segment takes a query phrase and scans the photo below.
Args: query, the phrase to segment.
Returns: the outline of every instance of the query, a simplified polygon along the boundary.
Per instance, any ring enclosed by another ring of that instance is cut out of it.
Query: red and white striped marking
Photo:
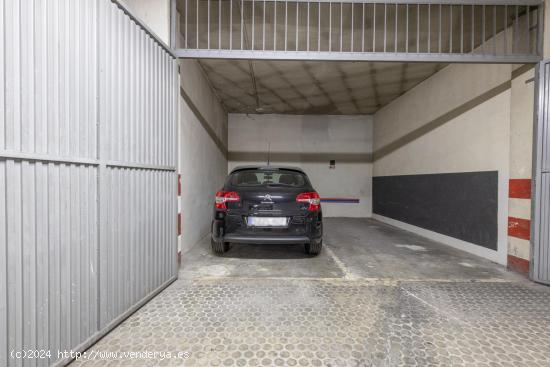
[[[531,179],[509,179],[509,198],[524,199],[531,199]]]
[[[528,254],[525,250],[530,248],[530,232],[531,228],[530,213],[531,185],[531,179],[509,179],[509,204],[508,233],[509,253],[507,259],[508,269],[527,275],[529,272],[529,265]],[[522,251],[519,249],[525,249]]]

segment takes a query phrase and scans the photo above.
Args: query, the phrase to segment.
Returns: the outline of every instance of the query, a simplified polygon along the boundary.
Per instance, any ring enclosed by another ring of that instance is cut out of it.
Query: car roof
[[[264,166],[258,165],[246,165],[242,166],[238,166],[231,170],[230,174],[232,174],[239,171],[252,170],[266,170],[270,171],[287,170],[294,171],[302,173],[305,173],[302,169],[298,167],[288,166],[276,166],[268,165]]]

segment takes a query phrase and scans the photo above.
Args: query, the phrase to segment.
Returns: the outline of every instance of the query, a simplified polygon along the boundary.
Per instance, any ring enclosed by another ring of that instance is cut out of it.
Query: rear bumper
[[[305,233],[299,235],[290,233],[286,234],[282,233],[275,235],[271,234],[251,233],[233,232],[225,233],[224,223],[223,220],[213,220],[211,235],[213,240],[219,242],[245,243],[266,244],[301,244],[318,242],[322,240],[322,230],[316,231],[309,230]]]
[[[224,242],[243,243],[270,244],[293,244],[310,243],[311,239],[305,236],[254,236],[234,235],[230,234],[223,237]]]

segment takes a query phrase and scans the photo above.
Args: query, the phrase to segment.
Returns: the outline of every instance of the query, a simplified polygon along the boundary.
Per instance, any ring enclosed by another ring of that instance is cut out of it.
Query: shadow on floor
[[[270,245],[232,243],[230,250],[222,255],[216,255],[211,251],[209,237],[207,236],[191,249],[182,255],[182,261],[179,274],[180,278],[189,279],[208,277],[249,277],[253,278],[274,277],[285,278],[289,277],[298,278],[342,278],[344,274],[334,258],[324,248],[318,256],[306,255],[303,245],[269,244]]]
[[[268,245],[232,243],[229,251],[221,256],[225,258],[256,259],[276,259],[280,260],[289,259],[305,259],[315,257],[315,256],[306,254],[303,245],[295,244],[291,245],[281,244],[272,244]]]

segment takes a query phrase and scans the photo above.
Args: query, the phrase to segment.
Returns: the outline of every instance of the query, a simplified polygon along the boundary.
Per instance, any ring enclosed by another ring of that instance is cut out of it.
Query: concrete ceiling
[[[470,52],[483,42],[483,38],[501,30],[513,20],[512,8],[507,15],[504,7],[472,7],[424,5],[413,6],[392,4],[377,6],[373,4],[330,3],[298,3],[286,2],[177,0],[177,7],[180,17],[180,47],[192,49],[235,49],[315,51],[340,50],[344,52],[363,49],[367,52],[425,52],[438,49],[442,52]],[[350,114],[371,114],[434,74],[447,64],[438,63],[398,63],[295,61],[276,61],[213,59],[199,60],[212,86],[229,113]],[[482,17],[483,12],[490,16],[491,23]]]
[[[212,86],[228,112],[233,113],[342,114],[370,114],[376,111],[444,67],[446,64],[424,63],[385,63],[351,62],[287,61],[210,60],[202,59],[200,62]]]

